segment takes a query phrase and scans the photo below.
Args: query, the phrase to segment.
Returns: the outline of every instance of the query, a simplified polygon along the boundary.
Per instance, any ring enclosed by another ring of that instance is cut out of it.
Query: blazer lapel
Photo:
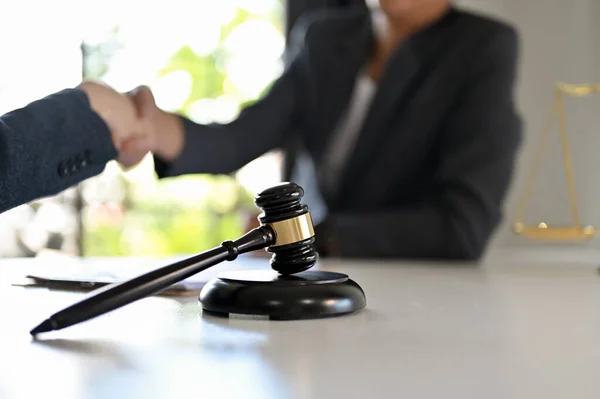
[[[328,142],[333,136],[327,133],[335,131],[336,127],[347,108],[351,97],[357,75],[367,59],[372,48],[373,40],[369,14],[361,8],[349,18],[336,21],[329,26],[330,35],[324,34],[319,36],[319,43],[314,43],[315,61],[319,64],[312,67],[317,77],[316,86],[319,92],[316,101],[318,105],[317,113],[320,117],[319,133],[314,137],[317,151],[317,157],[328,156],[325,152],[329,149]]]
[[[381,143],[387,131],[385,125],[394,109],[398,109],[401,101],[406,95],[419,70],[420,61],[410,46],[403,46],[393,55],[378,83],[377,91],[371,104],[359,136],[353,148],[347,159],[347,165],[334,197],[329,199],[343,208],[349,205],[348,197],[356,197],[350,193],[361,189],[356,183],[364,173],[370,158],[376,156],[375,152]]]
[[[330,199],[338,206],[343,208],[351,204],[348,198],[354,198],[365,197],[361,195],[352,195],[363,188],[356,183],[362,181],[368,171],[369,160],[377,156],[378,152],[385,150],[386,142],[391,134],[404,134],[409,139],[412,132],[398,132],[391,129],[392,121],[402,117],[402,110],[418,89],[427,71],[426,66],[431,64],[428,60],[442,42],[443,36],[438,34],[440,28],[445,25],[453,11],[451,8],[450,13],[435,24],[424,30],[415,34],[399,47],[390,57],[378,84],[377,92],[372,102],[358,139],[350,156],[335,197]]]
[[[369,11],[361,7],[350,11],[345,17],[333,21],[326,27],[327,31],[315,36],[319,40],[310,44],[313,63],[310,67],[314,73],[315,79],[314,83],[317,95],[314,100],[317,105],[313,110],[316,124],[314,129],[307,139],[316,164],[323,164],[323,158],[329,156],[330,146],[333,135],[350,102],[356,79],[360,71],[365,65],[373,48],[374,40]],[[319,177],[323,172],[322,168],[316,168],[320,190],[325,200],[330,201],[329,190],[323,185],[324,179]]]

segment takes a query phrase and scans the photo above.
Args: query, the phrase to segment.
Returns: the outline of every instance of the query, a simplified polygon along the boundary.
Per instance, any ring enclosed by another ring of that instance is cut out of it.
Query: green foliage
[[[87,231],[84,243],[86,255],[91,256],[99,256],[164,255],[190,253],[198,252],[218,245],[225,240],[238,236],[244,231],[243,221],[239,213],[235,212],[222,214],[217,213],[207,205],[195,207],[183,207],[174,202],[154,204],[139,203],[132,209],[126,213],[119,226],[115,226],[111,223],[107,223]]]
[[[124,256],[129,254],[122,250],[120,243],[122,229],[111,226],[100,226],[100,227],[89,229],[91,228],[86,229],[83,238],[83,251],[85,256]]]
[[[183,114],[187,114],[187,110],[190,104],[200,99],[207,98],[216,98],[223,93],[226,75],[217,68],[217,60],[218,56],[216,52],[207,56],[198,56],[189,46],[185,45],[169,60],[166,66],[159,71],[159,76],[163,76],[169,73],[177,71],[185,71],[192,77],[192,87],[190,95],[184,104],[182,108],[177,111]]]

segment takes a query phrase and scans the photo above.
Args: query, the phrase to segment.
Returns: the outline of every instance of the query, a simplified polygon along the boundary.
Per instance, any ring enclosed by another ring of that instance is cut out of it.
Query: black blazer
[[[87,95],[79,89],[67,89],[33,102],[0,117],[0,213],[35,199],[56,194],[82,181],[103,171],[107,162],[115,158],[117,154],[108,127],[98,114],[91,109]]]
[[[378,90],[360,136],[339,184],[339,195],[324,197],[330,212],[325,229],[316,240],[333,239],[341,256],[476,259],[482,255],[492,234],[502,219],[502,206],[512,178],[516,155],[521,141],[521,121],[513,103],[518,54],[518,36],[512,26],[487,18],[453,8],[440,21],[412,36],[395,51],[379,82]],[[325,10],[303,18],[292,31],[291,63],[262,100],[243,111],[237,120],[225,125],[199,125],[184,119],[187,143],[181,156],[170,165],[156,158],[157,173],[162,177],[191,173],[230,173],[262,154],[281,145],[290,134],[298,135],[313,159],[320,184],[327,144],[350,98],[355,79],[369,58],[374,42],[370,15],[364,7],[340,11]]]

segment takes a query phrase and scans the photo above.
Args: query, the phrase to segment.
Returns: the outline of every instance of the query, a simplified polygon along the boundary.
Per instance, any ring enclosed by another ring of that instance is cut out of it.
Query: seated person
[[[503,201],[510,183],[522,129],[513,101],[518,48],[516,31],[505,24],[456,9],[446,0],[380,0],[378,7],[320,11],[301,20],[292,32],[291,59],[285,71],[262,100],[243,111],[237,120],[225,125],[202,125],[158,109],[149,90],[141,87],[131,98],[133,102],[106,87],[90,83],[48,97],[0,117],[0,212],[34,199],[56,193],[102,171],[107,161],[117,158],[127,166],[137,163],[148,151],[154,152],[157,174],[162,178],[192,173],[229,173],[280,144],[292,134],[299,136],[315,164],[317,182],[328,209],[327,219],[317,226],[317,244],[321,254],[345,257],[479,259],[501,218]]]
[[[291,135],[298,135],[315,165],[317,183],[328,211],[326,219],[317,226],[317,244],[321,254],[345,257],[396,258],[428,258],[474,260],[483,254],[491,236],[501,220],[503,202],[512,178],[516,155],[521,139],[521,123],[513,101],[518,53],[518,38],[514,29],[500,22],[457,9],[447,0],[380,0],[369,8],[329,9],[310,14],[295,25],[291,38],[290,61],[285,71],[262,100],[244,110],[236,120],[227,124],[202,125],[159,109],[148,89],[141,88],[133,97],[142,118],[149,127],[147,139],[138,143],[138,159],[149,150],[154,154],[157,174],[162,178],[193,173],[231,173],[262,154],[280,146]],[[136,159],[135,151],[128,155]]]

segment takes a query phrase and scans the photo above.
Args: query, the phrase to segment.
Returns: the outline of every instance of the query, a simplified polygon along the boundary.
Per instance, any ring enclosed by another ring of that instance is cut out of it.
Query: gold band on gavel
[[[310,238],[315,235],[312,219],[309,212],[307,213],[293,218],[271,223],[267,223],[266,225],[271,227],[275,233],[275,243],[270,247],[276,247],[296,243]]]

